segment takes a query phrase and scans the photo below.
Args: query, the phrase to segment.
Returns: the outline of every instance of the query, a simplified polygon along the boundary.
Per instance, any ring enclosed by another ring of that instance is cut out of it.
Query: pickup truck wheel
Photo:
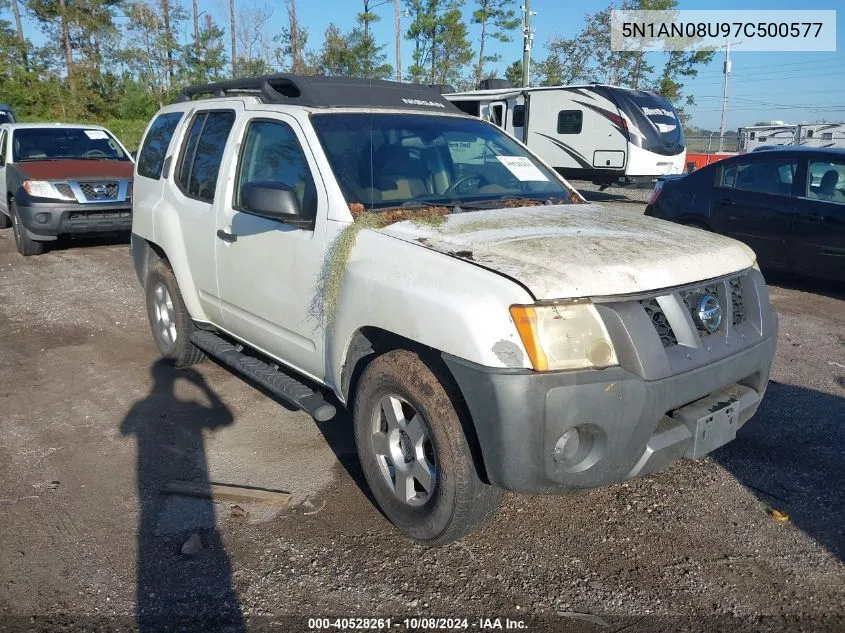
[[[492,517],[501,500],[502,490],[484,483],[478,477],[471,452],[453,399],[456,389],[446,372],[424,362],[417,353],[406,350],[397,350],[378,357],[369,364],[360,380],[353,413],[356,443],[364,474],[376,501],[386,517],[411,538],[429,545],[442,545],[456,540],[477,528]]]
[[[16,247],[19,253],[24,256],[38,255],[43,254],[45,247],[44,243],[33,240],[29,237],[25,230],[20,224],[20,219],[15,201],[12,199],[9,204]]]
[[[195,328],[194,324],[186,308],[173,272],[164,262],[159,261],[152,267],[147,276],[145,287],[148,316],[155,341],[163,357],[172,359],[176,367],[186,367],[202,361],[205,357],[202,351],[191,343],[190,337]]]

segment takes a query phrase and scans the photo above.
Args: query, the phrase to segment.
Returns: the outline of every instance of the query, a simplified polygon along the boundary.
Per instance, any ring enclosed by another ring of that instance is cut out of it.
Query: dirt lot
[[[411,616],[467,617],[469,629],[480,629],[480,618],[511,618],[533,631],[843,631],[845,626],[845,302],[832,287],[805,287],[794,281],[771,287],[772,300],[782,319],[774,380],[758,414],[732,443],[702,462],[680,462],[664,473],[601,490],[556,497],[507,496],[497,519],[485,530],[443,549],[416,547],[392,529],[369,501],[358,469],[347,418],[321,424],[288,409],[212,362],[180,374],[159,361],[148,329],[141,291],[131,267],[126,244],[86,243],[25,260],[16,254],[10,230],[0,240],[0,630],[308,630],[308,616],[361,616],[392,618],[394,625]],[[172,479],[218,482],[289,490],[295,498],[285,510],[160,496],[160,483]],[[191,558],[179,550],[192,533],[200,534],[204,548]],[[788,521],[776,521],[771,511],[786,513]]]

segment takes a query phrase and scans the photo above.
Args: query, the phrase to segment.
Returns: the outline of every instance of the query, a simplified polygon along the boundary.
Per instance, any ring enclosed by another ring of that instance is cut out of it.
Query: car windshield
[[[111,134],[103,129],[51,127],[43,128],[22,128],[14,131],[13,142],[13,162],[67,159],[100,160],[111,160],[128,161],[130,158]]]
[[[475,204],[511,198],[545,200],[563,203],[569,202],[572,193],[555,174],[547,169],[510,137],[487,123],[467,118],[402,114],[359,113],[341,114],[315,114],[312,121],[348,203],[360,203],[371,209],[432,204]]]

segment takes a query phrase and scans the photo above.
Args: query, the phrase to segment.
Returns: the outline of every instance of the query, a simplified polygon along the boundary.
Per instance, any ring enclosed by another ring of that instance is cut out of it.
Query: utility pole
[[[232,77],[236,78],[237,57],[236,46],[236,31],[235,8],[235,0],[230,0],[230,22],[231,44],[232,57],[231,61],[232,71]]]
[[[396,82],[402,82],[401,59],[401,47],[400,43],[401,39],[400,10],[400,0],[394,0],[395,35],[395,46],[396,68]]]
[[[522,87],[528,87],[530,83],[530,68],[531,50],[533,39],[533,33],[531,27],[531,17],[537,13],[530,10],[530,0],[524,0],[524,4],[522,8],[524,16],[523,26],[524,44],[522,67]]]
[[[725,130],[727,121],[728,97],[729,76],[731,71],[731,65],[730,50],[732,43],[728,41],[725,47],[725,59],[723,67],[723,90],[722,109],[719,142],[719,152],[723,151]],[[741,41],[733,42],[733,44],[739,44]]]
[[[197,0],[193,0],[193,22],[194,38],[195,44],[198,51],[199,41],[199,25],[198,18],[199,20],[198,11]]]
[[[12,5],[16,26],[17,35],[20,41],[23,43],[25,42],[22,25],[21,17],[19,8],[18,4],[18,0],[12,0]]]

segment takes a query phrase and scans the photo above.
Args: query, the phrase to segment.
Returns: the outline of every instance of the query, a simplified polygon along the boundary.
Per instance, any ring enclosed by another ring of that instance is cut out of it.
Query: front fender
[[[530,361],[509,313],[509,305],[534,301],[526,290],[510,279],[467,261],[370,230],[360,232],[347,265],[336,314],[332,320],[327,339],[327,381],[342,400],[341,375],[349,346],[356,332],[367,326],[378,328],[442,352],[488,367],[531,368]]]

